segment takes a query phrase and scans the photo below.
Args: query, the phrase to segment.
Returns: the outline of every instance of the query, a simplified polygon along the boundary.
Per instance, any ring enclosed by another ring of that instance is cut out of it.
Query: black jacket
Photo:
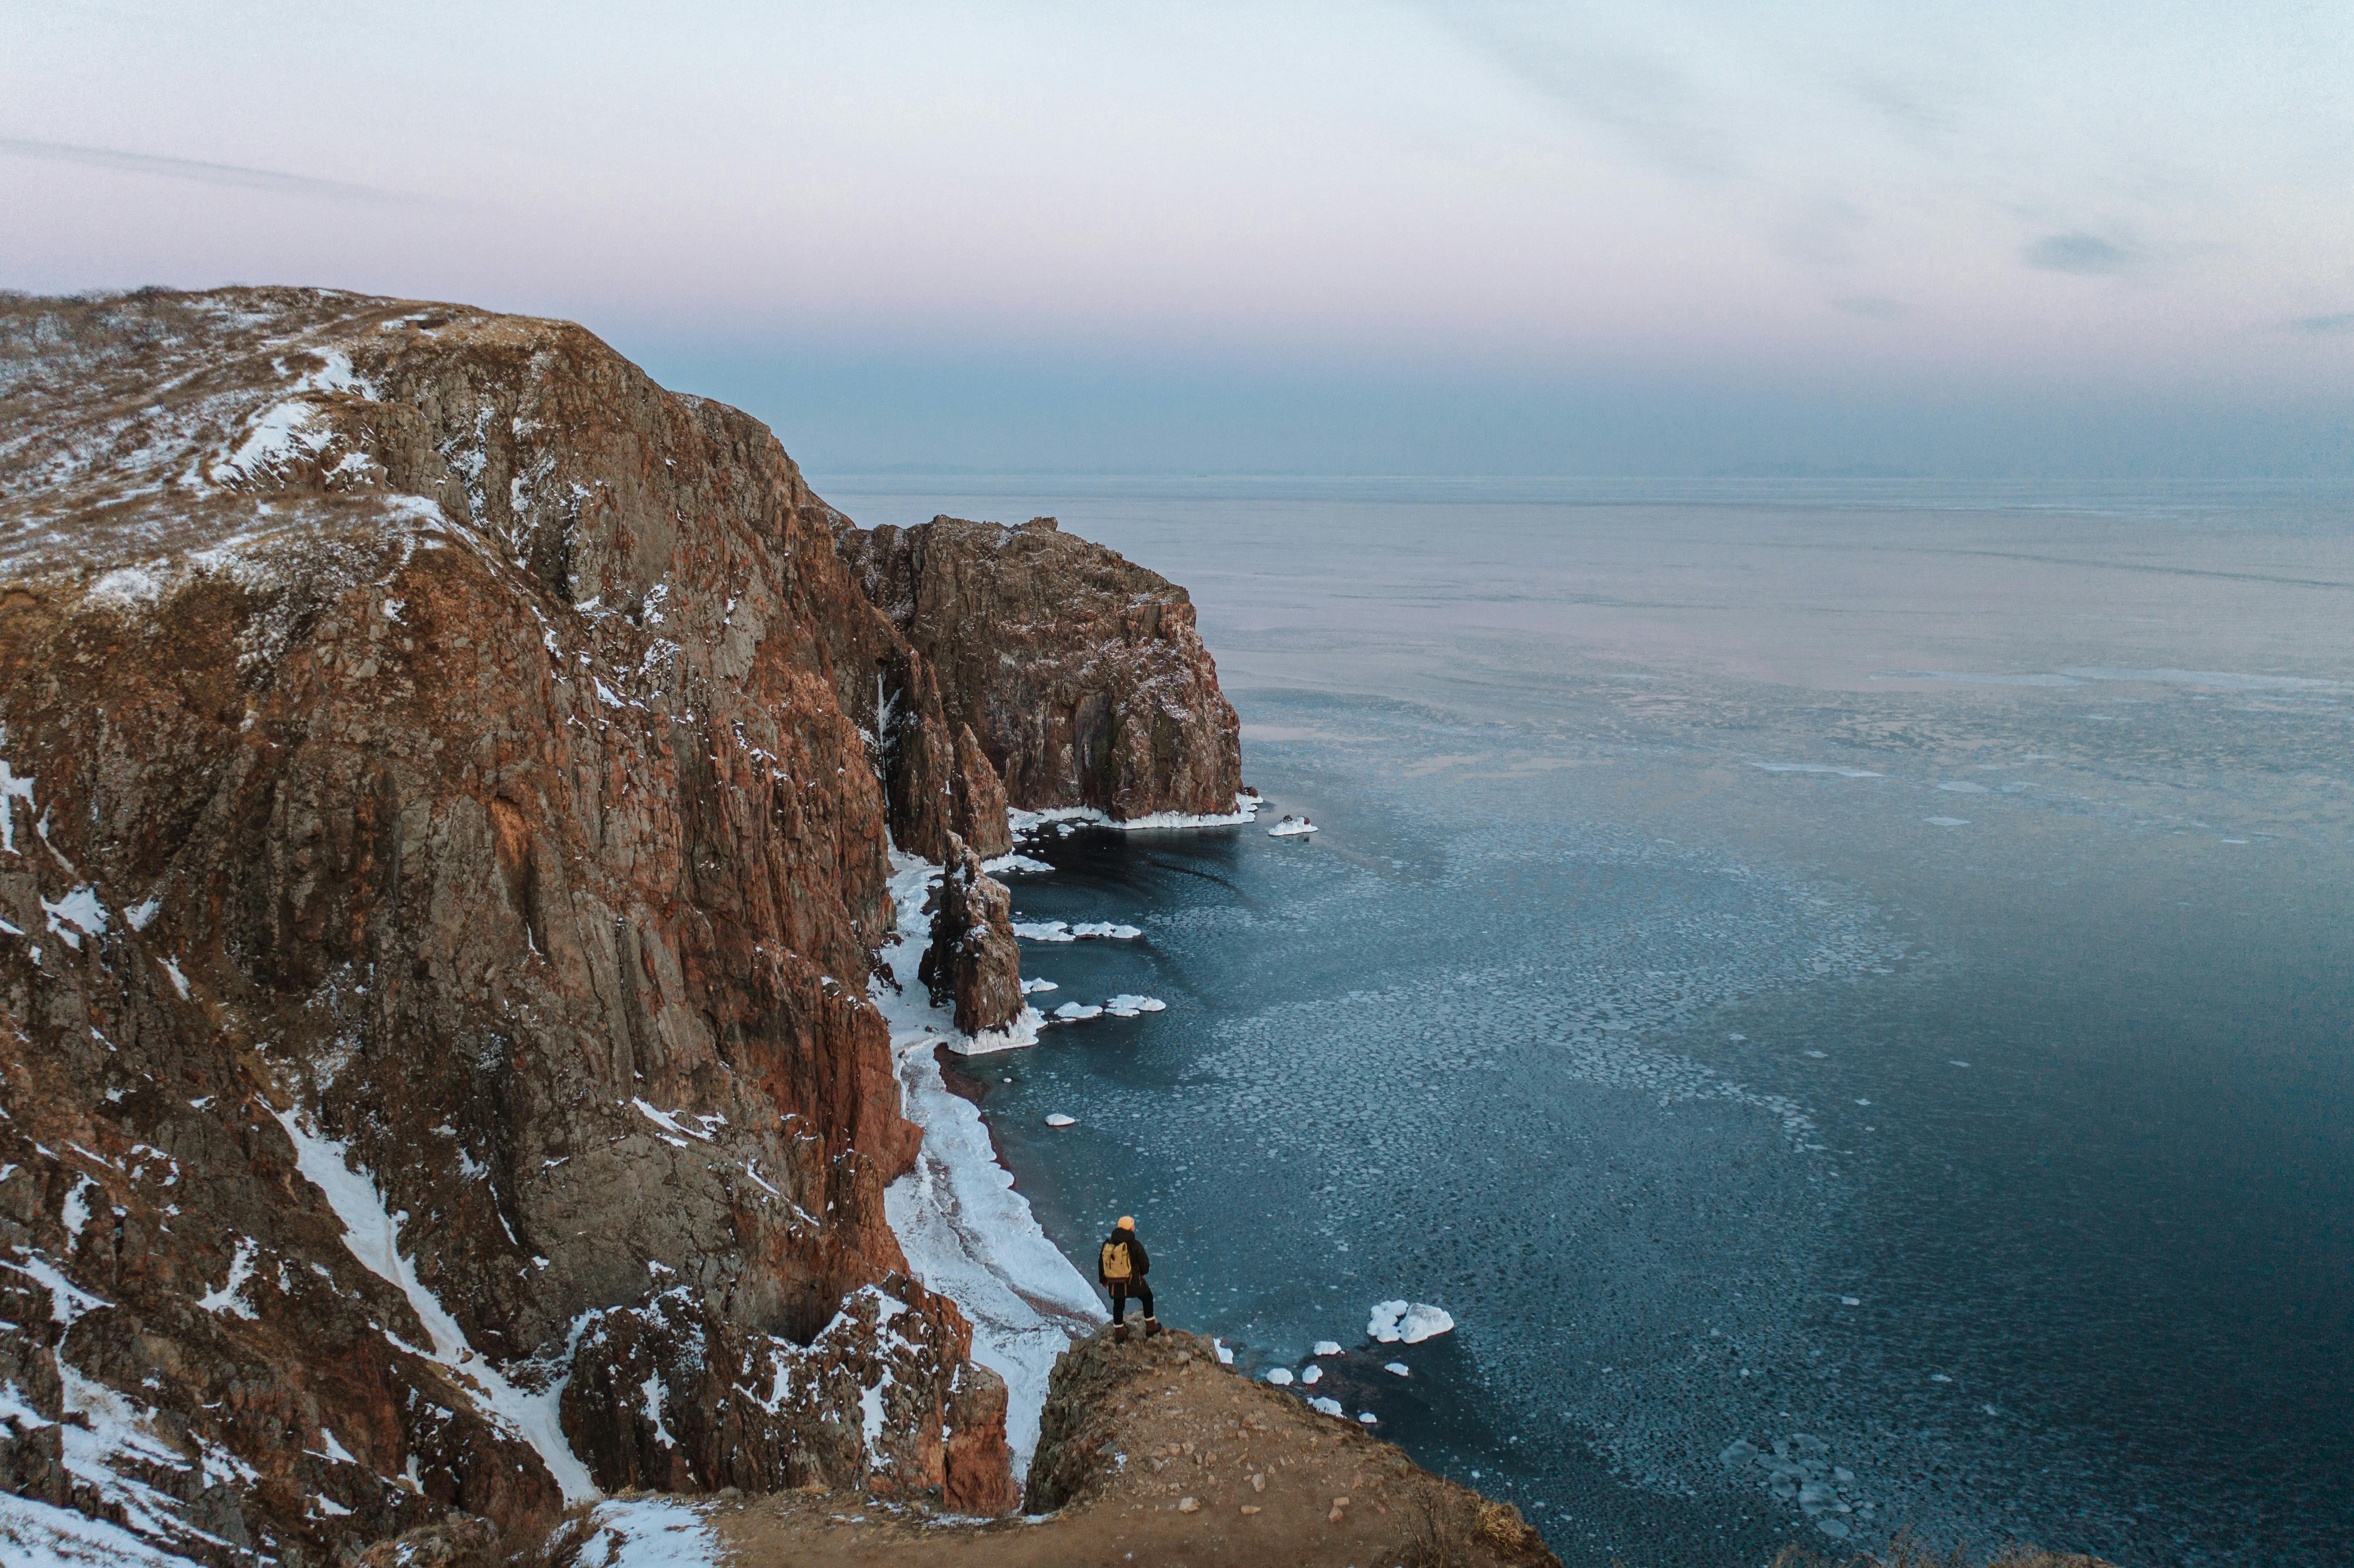
[[[1103,1245],[1108,1245],[1115,1242],[1124,1242],[1128,1248],[1131,1262],[1131,1278],[1141,1278],[1150,1272],[1150,1258],[1135,1232],[1116,1229],[1106,1239]],[[1111,1282],[1104,1277],[1101,1266],[1101,1245],[1098,1250],[1098,1283],[1108,1287]]]

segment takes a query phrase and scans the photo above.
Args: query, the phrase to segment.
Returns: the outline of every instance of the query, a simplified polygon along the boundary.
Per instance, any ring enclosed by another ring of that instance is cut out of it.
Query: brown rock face
[[[1023,1006],[1017,941],[1011,925],[1011,895],[1005,885],[982,873],[978,854],[952,834],[941,882],[936,892],[931,941],[919,964],[918,980],[929,989],[936,1002],[953,1001],[955,1026],[970,1033],[999,1029],[1019,1017]]]
[[[970,726],[1017,808],[1089,807],[1123,821],[1163,811],[1203,815],[1232,813],[1240,786],[1239,721],[1217,687],[1214,662],[1195,630],[1193,607],[1184,590],[1102,546],[1061,533],[1051,517],[1014,527],[942,517],[913,528],[835,526],[837,546],[857,585],[928,663],[950,723]]]
[[[0,1372],[28,1414],[0,1423],[0,1486],[104,1517],[149,1519],[159,1544],[222,1565],[249,1550],[307,1568],[462,1512],[524,1533],[553,1519],[570,1483],[771,1486],[800,1473],[942,1482],[941,1419],[968,1343],[954,1308],[907,1287],[862,1292],[904,1267],[880,1195],[913,1156],[880,1018],[864,997],[870,954],[890,927],[886,848],[1003,847],[1002,795],[979,740],[947,715],[935,660],[872,609],[832,546],[841,525],[764,428],[734,409],[665,392],[579,327],[303,290],[0,303]],[[846,1415],[883,1365],[895,1376],[879,1436]]]
[[[951,1434],[947,1446],[943,1501],[954,1512],[991,1518],[1017,1511],[1023,1499],[1011,1474],[1012,1453],[1006,1431],[1008,1389],[998,1374],[976,1363],[969,1363],[959,1372],[951,1403]]]
[[[951,1305],[902,1277],[852,1292],[835,1317],[810,1343],[745,1332],[682,1287],[642,1307],[611,1308],[595,1315],[575,1351],[562,1404],[563,1426],[603,1489],[715,1490],[727,1485],[748,1491],[857,1485],[889,1492],[940,1489],[948,1448],[941,1431],[962,1429],[951,1391],[970,1346],[970,1332]]]

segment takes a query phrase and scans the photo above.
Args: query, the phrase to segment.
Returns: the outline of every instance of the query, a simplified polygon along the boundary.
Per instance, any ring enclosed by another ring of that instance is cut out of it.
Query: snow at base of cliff
[[[1078,1336],[1094,1332],[1108,1317],[1087,1282],[1044,1234],[1009,1172],[997,1160],[987,1128],[974,1105],[947,1089],[934,1052],[943,1044],[959,1050],[960,1040],[946,1011],[932,1007],[918,986],[894,992],[878,981],[869,991],[890,1028],[905,1115],[923,1130],[916,1167],[885,1189],[885,1215],[918,1282],[953,1300],[973,1325],[973,1359],[1004,1378],[1009,1389],[1007,1429],[1016,1478],[1027,1476],[1054,1360]],[[929,918],[922,913],[928,882],[938,867],[895,852],[892,890],[898,914],[898,932],[884,955],[895,972],[911,975],[929,939]]]

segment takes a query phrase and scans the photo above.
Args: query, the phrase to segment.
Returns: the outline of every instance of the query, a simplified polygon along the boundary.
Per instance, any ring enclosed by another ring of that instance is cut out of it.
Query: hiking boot
[[[1144,1330],[1148,1337],[1159,1335],[1161,1331],[1161,1328],[1156,1317],[1147,1317],[1144,1320]]]
[[[1114,1325],[1113,1333],[1113,1339],[1116,1343],[1126,1343],[1129,1338],[1129,1330],[1125,1323]]]

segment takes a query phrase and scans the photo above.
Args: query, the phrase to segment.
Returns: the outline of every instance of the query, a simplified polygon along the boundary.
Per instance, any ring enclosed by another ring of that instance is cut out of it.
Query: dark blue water
[[[1034,849],[1055,871],[1013,878],[1021,917],[1131,921],[1136,943],[1025,944],[1025,972],[1058,982],[1046,1002],[1146,992],[1167,1011],[1054,1028],[1036,1050],[972,1063],[992,1128],[1051,1236],[1081,1257],[1114,1213],[1140,1216],[1168,1319],[1224,1335],[1253,1367],[1303,1366],[1318,1339],[1349,1345],[1316,1386],[1428,1462],[1521,1502],[1567,1562],[1760,1563],[1790,1539],[1837,1552],[1908,1527],[1937,1542],[2034,1540],[2130,1563],[2341,1563],[2354,1556],[2354,527],[2344,492],[2204,490],[2063,495],[1889,487],[1427,487],[1365,482],[1346,487],[1089,483],[980,497],[827,492],[864,523],[1047,512],[1189,584],[1246,728],[1246,776],[1320,834],[1065,832]],[[1413,1348],[1364,1346],[1367,1308],[1398,1296],[1446,1307],[1458,1330]]]

